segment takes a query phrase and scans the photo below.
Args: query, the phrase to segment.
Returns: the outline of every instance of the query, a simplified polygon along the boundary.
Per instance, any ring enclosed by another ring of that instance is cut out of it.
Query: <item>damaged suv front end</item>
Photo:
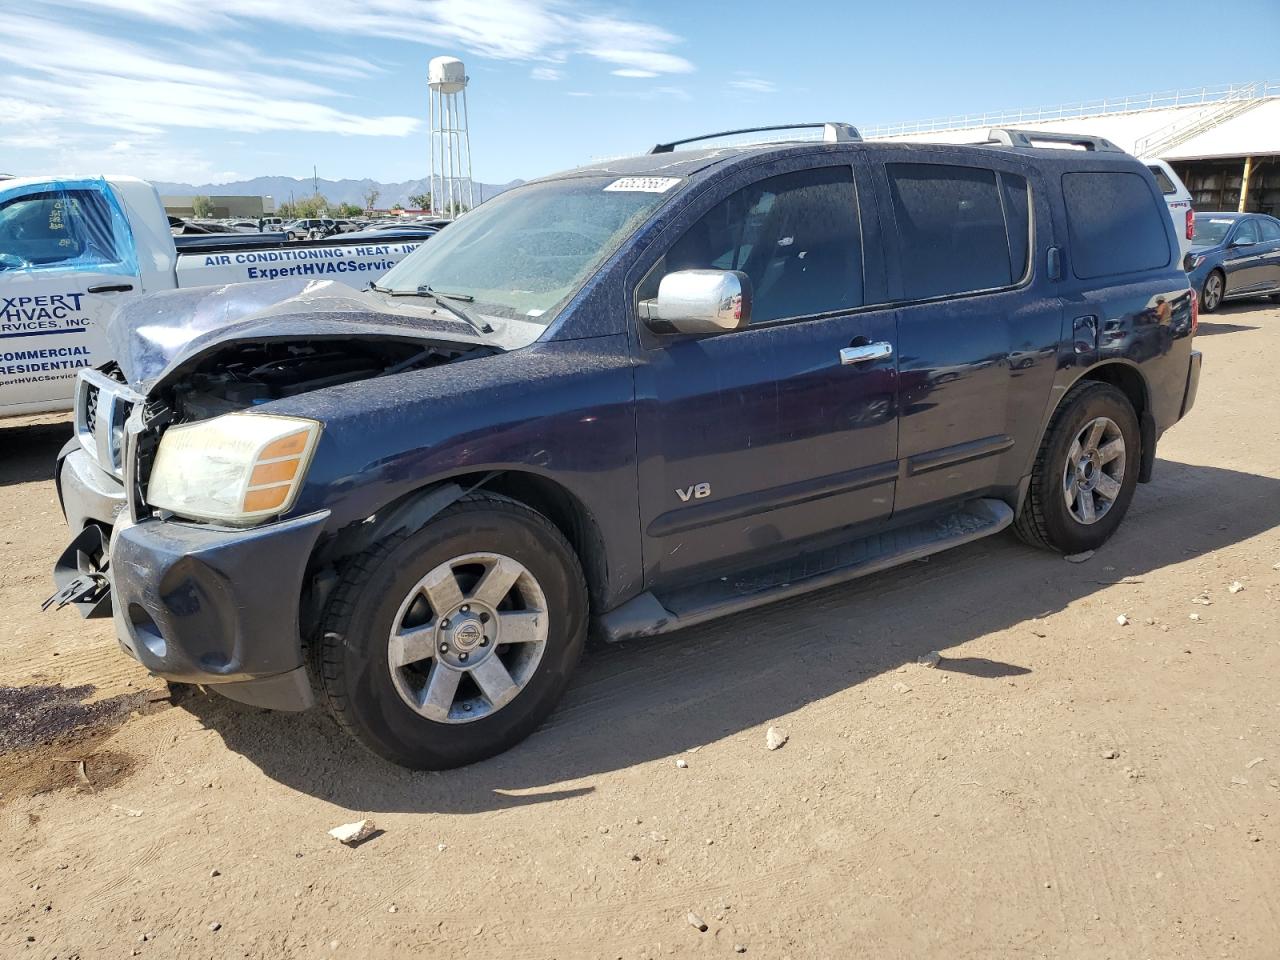
[[[112,616],[121,647],[152,673],[167,680],[205,685],[233,699],[279,709],[303,709],[314,703],[318,656],[344,580],[369,552],[426,523],[481,487],[490,499],[511,495],[515,483],[547,513],[560,516],[571,536],[581,530],[587,564],[611,571],[606,591],[631,590],[639,574],[635,510],[617,510],[618,495],[635,496],[634,396],[627,335],[605,276],[626,271],[632,236],[674,193],[675,178],[634,191],[628,179],[604,174],[553,179],[521,186],[472,211],[367,289],[293,279],[140,296],[105,325],[113,363],[83,376],[76,406],[76,437],[58,457],[58,488],[73,539],[54,572],[58,591],[46,605],[76,605],[84,616]],[[573,521],[569,502],[602,522]]]
[[[59,454],[55,477],[64,513],[75,536],[55,567],[56,604],[74,604],[85,617],[112,616],[121,648],[154,674],[170,681],[213,685],[230,698],[279,709],[305,709],[315,702],[303,662],[299,599],[308,593],[308,567],[329,518],[329,510],[294,511],[325,429],[318,418],[268,413],[269,404],[325,388],[500,353],[447,316],[392,314],[368,295],[332,283],[276,285],[273,305],[262,308],[262,291],[246,285],[159,295],[140,302],[140,310],[182,319],[180,323],[123,311],[111,320],[119,361],[81,375],[75,403],[75,436]]]

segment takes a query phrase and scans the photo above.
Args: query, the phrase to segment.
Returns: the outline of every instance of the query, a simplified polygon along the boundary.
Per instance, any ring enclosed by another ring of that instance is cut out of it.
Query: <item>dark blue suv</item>
[[[844,124],[821,125],[823,139],[687,150],[690,140],[525,184],[470,212],[367,290],[302,279],[160,293],[131,302],[108,325],[116,361],[81,377],[76,437],[59,456],[59,492],[75,539],[57,568],[55,602],[114,619],[122,647],[153,673],[264,706],[301,710],[319,701],[365,746],[400,765],[439,769],[494,755],[530,733],[561,697],[589,632],[609,640],[657,635],[924,556],[1011,527],[1028,543],[1070,554],[1101,546],[1122,521],[1138,482],[1150,479],[1159,437],[1189,410],[1197,394],[1196,307],[1161,194],[1145,166],[1101,139],[995,130],[982,146],[865,143]]]

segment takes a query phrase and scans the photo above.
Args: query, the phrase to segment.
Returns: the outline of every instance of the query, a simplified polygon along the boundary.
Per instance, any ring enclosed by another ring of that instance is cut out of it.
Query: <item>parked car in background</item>
[[[411,225],[390,225],[383,228],[366,228],[342,235],[344,240],[366,240],[380,242],[385,242],[385,238],[389,236],[404,237],[415,237],[425,239],[433,236],[440,231],[434,228]]]
[[[248,292],[246,282],[291,277],[343,280],[358,288],[377,278],[421,243],[421,236],[387,234],[379,238],[287,244],[282,236],[228,232],[224,225],[203,226],[167,216],[153,186],[129,176],[104,179],[51,180],[46,178],[11,179],[0,183],[0,417],[70,408],[78,370],[115,359],[106,349],[105,322],[115,309],[144,293],[208,285],[231,286],[246,302],[268,294]],[[103,425],[103,441],[119,442],[120,421]]]
[[[1161,159],[1148,159],[1144,161],[1155,178],[1157,185],[1160,189],[1179,237],[1180,254],[1184,258],[1192,247],[1194,231],[1194,214],[1191,194],[1170,165]]]
[[[320,701],[370,751],[407,767],[444,769],[510,748],[534,730],[563,694],[590,629],[609,641],[657,635],[901,564],[1012,527],[1030,544],[1071,554],[1102,546],[1120,525],[1139,483],[1153,476],[1158,439],[1193,406],[1199,379],[1195,304],[1162,196],[1147,166],[1099,139],[1053,134],[1048,148],[1031,146],[1022,130],[992,130],[993,147],[864,142],[849,125],[828,123],[814,140],[693,149],[694,138],[521,185],[468,212],[365,291],[280,288],[251,302],[223,289],[172,294],[133,305],[145,323],[116,322],[118,367],[82,374],[75,443],[62,452],[56,470],[72,541],[57,570],[54,602],[113,619],[122,648],[154,673],[265,707],[302,710]],[[103,459],[103,409],[123,417],[125,443],[118,459]]]
[[[292,221],[284,225],[282,229],[288,240],[318,239],[330,236],[336,231],[336,221],[330,218],[307,218]]]
[[[1227,300],[1269,296],[1280,300],[1280,220],[1270,215],[1229,212],[1212,212],[1196,214],[1195,239],[1191,254],[1190,280],[1194,289],[1199,291],[1201,309],[1207,313],[1215,311]]]

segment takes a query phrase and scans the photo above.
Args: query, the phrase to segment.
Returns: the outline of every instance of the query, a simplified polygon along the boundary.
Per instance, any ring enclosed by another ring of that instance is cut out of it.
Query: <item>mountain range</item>
[[[246,180],[215,184],[192,184],[157,181],[153,184],[162,196],[264,196],[273,198],[277,206],[291,198],[298,199],[311,196],[316,190],[334,204],[351,203],[363,206],[365,194],[371,187],[379,191],[377,207],[385,210],[397,203],[406,208],[412,207],[409,198],[414,195],[429,192],[429,180],[425,178],[398,183],[384,183],[368,179],[318,180],[265,176]],[[515,180],[504,184],[474,183],[477,204],[525,181]]]

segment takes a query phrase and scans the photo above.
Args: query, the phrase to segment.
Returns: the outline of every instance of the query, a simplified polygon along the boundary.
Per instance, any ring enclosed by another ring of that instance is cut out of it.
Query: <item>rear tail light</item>
[[[1189,208],[1186,212],[1185,221],[1185,231],[1186,239],[1190,240],[1194,239],[1194,214],[1193,210]]]
[[[1198,294],[1193,288],[1191,291],[1191,336],[1195,336],[1198,328],[1199,311],[1198,298]]]

